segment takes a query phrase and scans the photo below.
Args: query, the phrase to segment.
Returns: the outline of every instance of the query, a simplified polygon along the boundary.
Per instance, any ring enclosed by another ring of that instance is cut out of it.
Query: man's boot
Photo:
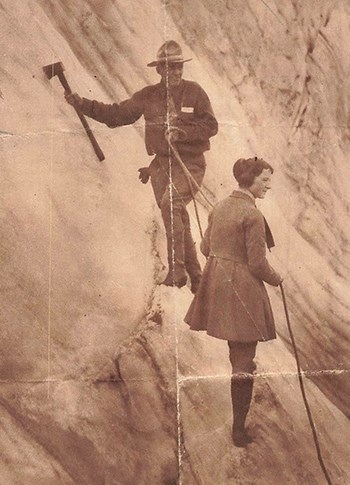
[[[190,221],[188,213],[185,206],[182,212],[182,219],[184,227],[184,236],[185,258],[185,266],[186,270],[190,277],[191,281],[191,291],[194,295],[197,291],[200,283],[202,272],[197,256],[196,247],[192,237],[190,225]]]
[[[167,276],[161,284],[168,286],[175,286],[180,288],[186,285],[187,279],[185,268],[184,255],[184,233],[182,230],[181,232],[173,233],[173,235],[167,235],[167,240],[168,262],[169,268]]]
[[[231,382],[231,395],[234,421],[233,422],[232,437],[234,445],[238,447],[244,447],[253,441],[252,437],[246,432],[245,425],[246,418],[249,410],[252,397],[253,383],[253,377],[241,377],[243,378],[232,377]]]

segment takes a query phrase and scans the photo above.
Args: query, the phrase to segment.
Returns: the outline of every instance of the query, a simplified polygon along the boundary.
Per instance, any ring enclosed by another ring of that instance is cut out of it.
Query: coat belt
[[[217,254],[209,253],[209,258],[221,259],[224,260],[233,262],[237,264],[247,265],[248,263],[245,261],[236,260],[231,257],[218,255]]]

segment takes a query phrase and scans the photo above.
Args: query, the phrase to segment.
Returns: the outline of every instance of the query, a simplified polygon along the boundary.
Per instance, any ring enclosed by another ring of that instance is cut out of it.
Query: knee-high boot
[[[253,376],[242,378],[232,377],[231,382],[231,394],[233,413],[233,420],[232,439],[235,446],[244,447],[253,441],[251,437],[247,433],[245,429],[245,423],[247,415],[248,414],[252,397],[253,385]]]
[[[171,234],[167,234],[168,265],[169,269],[168,273],[165,279],[161,284],[168,286],[174,286],[181,287],[185,285],[187,280],[185,269],[185,265],[184,242],[184,237],[183,232],[178,232]]]
[[[161,210],[165,228],[167,240],[168,264],[169,270],[165,280],[161,283],[168,286],[174,286],[181,287],[186,284],[187,278],[185,268],[185,256],[184,233],[185,232],[181,214],[183,203],[181,199],[174,198],[174,199],[169,198],[169,196],[164,196],[161,202]]]

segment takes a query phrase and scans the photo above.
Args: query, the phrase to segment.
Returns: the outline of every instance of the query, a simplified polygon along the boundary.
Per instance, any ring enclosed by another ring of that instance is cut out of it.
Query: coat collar
[[[275,245],[272,233],[270,228],[264,216],[265,233],[266,237],[266,243],[269,250],[271,251],[271,248],[275,246]],[[230,197],[239,198],[243,199],[255,206],[255,199],[247,194],[243,192],[238,190],[234,190],[231,194]]]
[[[249,202],[253,205],[255,205],[255,201],[253,197],[251,197],[247,194],[238,190],[235,190],[231,193],[230,197],[239,198],[243,199]]]

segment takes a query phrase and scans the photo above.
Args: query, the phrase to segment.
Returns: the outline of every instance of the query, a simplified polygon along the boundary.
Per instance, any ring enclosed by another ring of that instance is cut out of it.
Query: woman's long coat
[[[209,217],[209,224],[201,245],[201,251],[208,257],[199,288],[186,315],[185,320],[193,330],[206,330],[209,335],[222,339],[241,342],[262,341],[270,340],[276,338],[274,320],[269,299],[263,281],[277,287],[281,280],[280,276],[268,263],[266,257],[266,246],[265,223],[263,216],[255,206],[253,198],[240,191],[234,191],[231,195],[216,205]]]

